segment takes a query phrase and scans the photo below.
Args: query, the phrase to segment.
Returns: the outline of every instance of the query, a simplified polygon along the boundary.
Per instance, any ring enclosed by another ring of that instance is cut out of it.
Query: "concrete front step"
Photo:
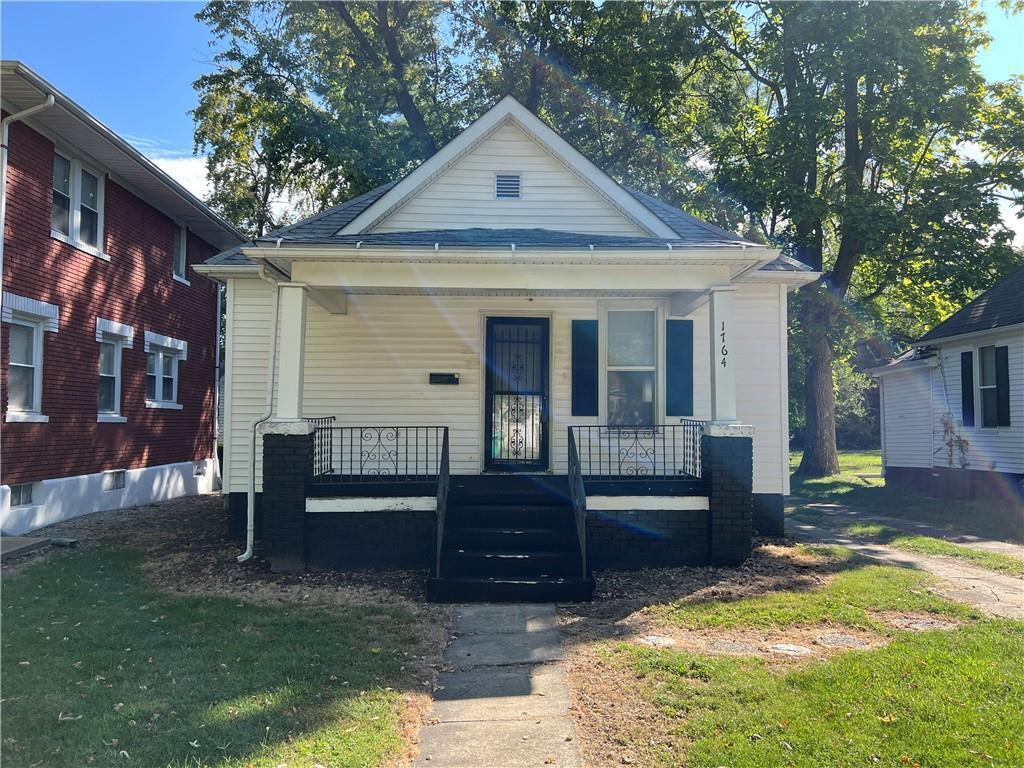
[[[428,579],[427,590],[428,601],[437,602],[575,602],[592,600],[594,584],[593,578],[550,578],[546,577],[526,578],[462,577],[449,578],[443,577]]]

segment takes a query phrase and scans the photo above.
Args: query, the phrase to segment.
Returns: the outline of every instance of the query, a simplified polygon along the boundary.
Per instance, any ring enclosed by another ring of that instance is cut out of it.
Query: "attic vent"
[[[496,199],[521,199],[521,175],[517,173],[498,173],[495,177],[495,195]]]

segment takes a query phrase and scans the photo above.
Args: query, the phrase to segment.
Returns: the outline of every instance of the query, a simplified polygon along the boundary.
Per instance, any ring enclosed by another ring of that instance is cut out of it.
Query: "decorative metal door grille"
[[[489,318],[487,322],[487,363],[486,468],[508,471],[547,470],[548,460],[547,420],[548,394],[548,320],[544,318]]]

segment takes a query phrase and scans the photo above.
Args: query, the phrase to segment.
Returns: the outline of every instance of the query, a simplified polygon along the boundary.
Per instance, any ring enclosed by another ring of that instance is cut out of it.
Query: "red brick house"
[[[20,62],[0,63],[3,118],[3,212],[0,386],[0,528],[12,535],[82,514],[214,490],[220,477],[215,454],[218,290],[214,283],[192,271],[192,265],[242,241],[239,233],[127,143]]]

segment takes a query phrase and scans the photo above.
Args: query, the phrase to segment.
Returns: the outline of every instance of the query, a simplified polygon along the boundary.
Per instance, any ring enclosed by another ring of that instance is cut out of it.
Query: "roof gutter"
[[[30,83],[36,88],[49,94],[48,99],[52,98],[59,106],[136,162],[160,183],[171,188],[175,193],[211,222],[235,238],[238,243],[246,242],[246,238],[239,230],[205,206],[199,199],[157,166],[153,162],[84,109],[45,80],[33,70],[20,62],[14,62],[9,70]]]
[[[2,146],[0,146],[0,283],[2,279],[4,263],[3,250],[6,216],[8,151],[9,133],[9,126],[13,123],[24,119],[36,113],[54,106],[55,97],[52,93],[48,93],[43,102],[10,115],[2,119]],[[2,308],[2,292],[0,292],[0,308]]]

